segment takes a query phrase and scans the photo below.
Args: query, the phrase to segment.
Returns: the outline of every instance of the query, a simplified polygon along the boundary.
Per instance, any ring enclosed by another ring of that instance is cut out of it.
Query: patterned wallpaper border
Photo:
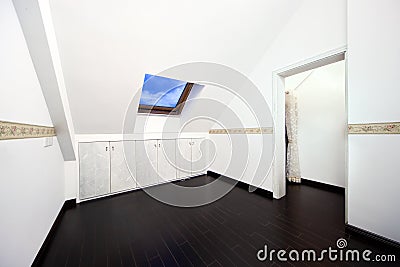
[[[400,134],[400,122],[389,122],[385,123],[375,123],[353,124],[348,124],[348,134]],[[263,127],[261,128],[242,128],[220,129],[211,129],[208,134],[268,134],[273,134],[273,127]]]
[[[271,127],[263,127],[259,128],[242,128],[222,129],[211,129],[209,132],[209,134],[272,134],[273,132],[273,128]]]
[[[385,123],[376,123],[354,124],[349,124],[348,127],[348,134],[400,134],[400,122],[389,122]]]
[[[55,128],[53,127],[42,126],[27,124],[18,123],[12,122],[0,121],[0,140],[18,139],[31,138],[51,137],[56,135]]]

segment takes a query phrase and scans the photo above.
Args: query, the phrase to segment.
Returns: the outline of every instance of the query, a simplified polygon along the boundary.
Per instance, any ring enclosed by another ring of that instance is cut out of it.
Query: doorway
[[[345,188],[345,146],[347,119],[345,107],[345,61],[336,62],[290,76],[285,78],[286,122],[286,177],[289,182],[310,184],[339,190]]]
[[[338,62],[343,61],[345,72],[345,98],[344,102],[346,118],[345,119],[345,124],[347,127],[347,88],[346,65],[346,47],[342,47],[335,50],[329,51],[325,53],[289,66],[273,72],[273,92],[272,109],[275,125],[274,129],[275,147],[275,156],[273,164],[273,190],[274,198],[278,199],[286,195],[286,185],[287,181],[286,176],[286,151],[285,128],[285,93],[286,89],[285,82],[285,78],[309,71]],[[347,188],[347,138],[345,138],[344,143],[345,148],[344,163],[344,187]],[[347,221],[347,189],[346,192],[346,219]]]

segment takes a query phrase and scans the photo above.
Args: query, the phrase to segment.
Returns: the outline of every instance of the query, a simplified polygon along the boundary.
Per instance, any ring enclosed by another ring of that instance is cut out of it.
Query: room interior
[[[322,259],[321,265],[365,265],[382,260],[384,266],[395,266],[400,256],[400,242],[398,198],[397,149],[400,145],[400,112],[398,108],[397,71],[400,62],[398,29],[400,2],[393,0],[350,0],[328,1],[309,0],[257,1],[132,1],[2,0],[0,11],[0,63],[0,189],[0,266],[246,266],[281,265],[284,259],[268,253],[266,248],[283,251],[293,266],[316,264],[312,259],[292,259],[289,252],[311,249],[319,252],[332,247],[344,253],[351,250],[372,251],[369,259]],[[288,105],[294,111],[287,115]]]

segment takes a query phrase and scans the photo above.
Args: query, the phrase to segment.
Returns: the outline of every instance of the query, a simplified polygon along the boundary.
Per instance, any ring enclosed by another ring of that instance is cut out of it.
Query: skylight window
[[[193,85],[192,83],[188,83],[184,81],[158,76],[146,74],[144,80],[138,111],[141,113],[148,113],[171,114],[180,114],[183,108],[184,103],[188,96]]]

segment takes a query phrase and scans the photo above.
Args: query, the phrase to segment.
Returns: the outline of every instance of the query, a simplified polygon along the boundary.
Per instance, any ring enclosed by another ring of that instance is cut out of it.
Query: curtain
[[[289,181],[299,183],[301,182],[301,178],[299,160],[297,140],[297,123],[298,119],[297,98],[294,91],[290,91],[285,93],[285,108],[286,128],[288,141],[287,148],[286,172],[286,176]]]

